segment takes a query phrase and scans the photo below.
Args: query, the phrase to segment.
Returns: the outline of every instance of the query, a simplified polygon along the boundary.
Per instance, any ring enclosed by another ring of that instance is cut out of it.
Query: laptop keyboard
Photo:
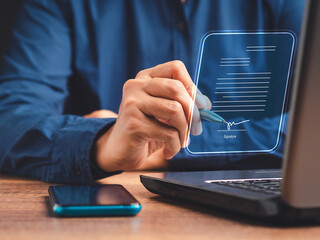
[[[257,179],[253,180],[237,180],[217,181],[212,181],[209,183],[214,183],[216,184],[228,186],[238,188],[249,190],[257,192],[261,192],[269,194],[280,194],[281,192],[281,179]]]

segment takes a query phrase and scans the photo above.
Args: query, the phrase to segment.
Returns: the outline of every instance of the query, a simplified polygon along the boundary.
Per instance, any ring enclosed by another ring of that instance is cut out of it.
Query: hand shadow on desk
[[[168,197],[160,196],[155,196],[150,199],[160,202],[173,205],[193,211],[199,212],[203,214],[212,216],[217,218],[234,221],[245,224],[249,224],[254,226],[267,227],[271,227],[284,229],[285,228],[300,228],[313,226],[309,224],[305,225],[290,225],[269,220],[256,218],[239,213],[234,212],[224,209],[209,207],[204,206],[206,205],[199,205],[198,203],[194,203],[187,201],[179,200]]]

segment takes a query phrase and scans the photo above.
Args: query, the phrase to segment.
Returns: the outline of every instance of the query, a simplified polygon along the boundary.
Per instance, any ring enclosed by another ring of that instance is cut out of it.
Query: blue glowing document
[[[278,146],[281,136],[285,114],[285,101],[287,93],[291,65],[295,42],[294,36],[288,32],[274,32],[234,33],[209,33],[203,37],[199,54],[198,66],[196,75],[195,84],[203,94],[208,96],[212,103],[212,110],[227,121],[222,124],[202,120],[203,132],[200,136],[190,136],[190,143],[187,149],[192,154],[223,153],[258,152],[271,152]]]

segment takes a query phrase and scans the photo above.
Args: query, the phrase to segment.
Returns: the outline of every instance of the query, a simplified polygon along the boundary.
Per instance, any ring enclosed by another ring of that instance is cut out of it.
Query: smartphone
[[[141,209],[141,204],[121,185],[112,184],[108,185],[70,185],[50,186],[48,190],[53,210],[57,214],[63,216],[99,216],[136,215]]]

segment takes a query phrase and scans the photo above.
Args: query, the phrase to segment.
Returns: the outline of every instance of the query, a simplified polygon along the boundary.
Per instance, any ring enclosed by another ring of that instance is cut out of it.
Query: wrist
[[[96,165],[97,166],[104,171],[108,172],[112,172],[121,170],[116,167],[113,163],[116,162],[112,160],[112,152],[108,150],[108,144],[110,136],[114,127],[114,125],[110,128],[102,135],[96,140],[94,149],[95,151],[95,156],[94,160]]]

